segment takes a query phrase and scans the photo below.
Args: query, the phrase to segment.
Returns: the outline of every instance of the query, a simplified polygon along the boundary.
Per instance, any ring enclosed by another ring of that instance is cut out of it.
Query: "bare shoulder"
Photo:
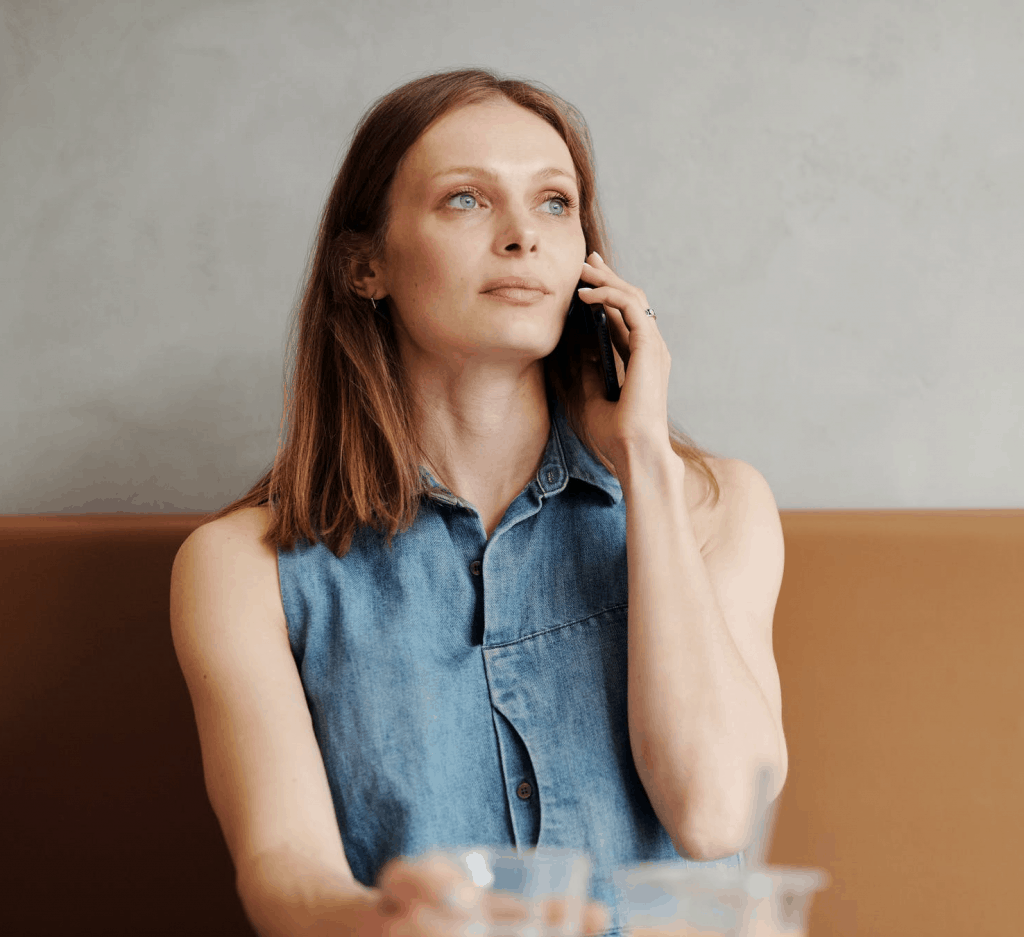
[[[712,507],[712,497],[710,493],[700,511],[704,511],[705,538],[702,542],[702,553],[707,553],[718,544],[742,532],[741,528],[753,524],[780,527],[780,521],[777,506],[769,484],[761,472],[751,464],[736,458],[716,458],[708,461],[720,486],[720,498]],[[694,483],[695,494],[689,495],[699,501],[710,488],[701,475]]]
[[[188,538],[222,540],[238,543],[245,541],[253,545],[258,544],[270,521],[269,507],[261,506],[240,509],[202,525],[195,530]]]
[[[243,554],[251,560],[261,560],[265,563],[276,556],[276,551],[261,541],[271,520],[268,507],[252,507],[238,510],[202,525],[192,532],[183,544],[179,554],[196,552],[205,554],[210,552]]]
[[[270,511],[266,506],[242,509],[202,525],[191,533],[176,553],[172,575],[172,589],[191,598],[201,595],[208,599],[215,592],[220,601],[250,608],[256,605],[275,625],[284,626],[285,622],[279,589],[276,549],[262,541],[270,521]]]

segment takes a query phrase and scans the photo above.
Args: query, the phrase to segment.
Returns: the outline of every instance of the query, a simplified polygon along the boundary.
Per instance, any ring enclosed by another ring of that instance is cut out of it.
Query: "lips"
[[[543,282],[535,278],[519,277],[505,277],[492,280],[485,284],[482,292],[489,292],[501,289],[540,291],[542,293],[548,293],[550,291]]]
[[[531,304],[540,301],[546,295],[542,290],[534,289],[504,288],[487,291],[487,295],[517,304]]]

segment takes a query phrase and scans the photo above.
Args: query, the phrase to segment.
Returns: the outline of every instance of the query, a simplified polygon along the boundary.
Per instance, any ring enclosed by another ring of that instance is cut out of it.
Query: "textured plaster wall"
[[[680,426],[710,451],[750,461],[768,478],[781,508],[1024,507],[1024,5],[1015,0],[695,2],[477,3],[182,2],[2,2],[0,27],[0,513],[212,510],[244,491],[273,459],[281,416],[285,338],[318,215],[356,120],[377,97],[424,72],[474,64],[541,81],[580,107],[591,127],[619,274],[646,290],[673,355],[669,411]]]

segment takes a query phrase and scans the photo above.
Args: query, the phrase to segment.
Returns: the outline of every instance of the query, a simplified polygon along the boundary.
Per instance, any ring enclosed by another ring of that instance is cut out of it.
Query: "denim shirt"
[[[382,867],[395,856],[414,857],[429,849],[488,845],[518,849],[540,846],[581,849],[592,858],[590,898],[605,902],[611,912],[609,936],[622,933],[611,872],[643,862],[674,860],[681,865],[742,867],[742,855],[702,864],[681,858],[651,805],[633,762],[627,724],[627,647],[628,601],[625,505],[620,484],[574,435],[556,398],[549,396],[550,433],[539,471],[510,505],[489,540],[478,512],[420,469],[426,488],[416,521],[386,548],[382,533],[362,527],[340,561],[324,544],[303,541],[278,555],[280,585],[291,645],[325,766],[346,856],[356,880],[372,888]]]

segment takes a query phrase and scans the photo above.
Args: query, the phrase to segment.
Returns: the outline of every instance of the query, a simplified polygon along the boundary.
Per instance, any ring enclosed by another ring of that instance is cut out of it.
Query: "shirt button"
[[[481,563],[478,559],[470,564],[470,569],[471,573],[475,576],[480,575],[481,567]]]
[[[529,799],[532,793],[532,787],[529,783],[524,781],[517,787],[517,794],[520,799],[524,800]]]

